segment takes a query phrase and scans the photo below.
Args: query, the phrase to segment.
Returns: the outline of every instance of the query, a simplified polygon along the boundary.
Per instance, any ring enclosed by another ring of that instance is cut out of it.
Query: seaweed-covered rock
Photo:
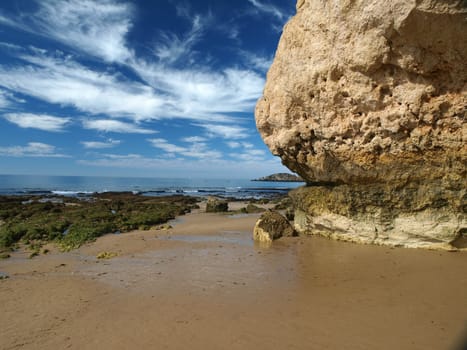
[[[293,199],[295,210],[294,227],[299,233],[319,235],[334,239],[359,243],[367,243],[415,248],[445,249],[449,250],[456,246],[455,242],[463,235],[463,228],[467,227],[467,220],[463,212],[466,208],[467,195],[465,189],[460,188],[442,189],[431,184],[410,184],[402,188],[383,187],[378,184],[363,185],[317,186],[303,187],[293,190],[290,194]]]
[[[213,197],[209,197],[207,201],[206,206],[206,212],[210,213],[223,212],[227,212],[228,210],[228,201]]]
[[[261,242],[271,242],[275,240],[284,236],[294,236],[295,232],[293,228],[287,219],[279,213],[275,211],[269,210],[262,214],[260,218],[257,222],[254,229],[253,236],[253,240]]]
[[[248,214],[261,213],[265,211],[265,209],[257,206],[251,203],[250,202],[247,206],[241,209],[241,212]]]

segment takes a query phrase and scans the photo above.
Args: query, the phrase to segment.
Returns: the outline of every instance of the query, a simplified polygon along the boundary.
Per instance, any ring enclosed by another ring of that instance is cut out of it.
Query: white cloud
[[[68,58],[61,57],[35,56],[23,55],[19,57],[28,61],[33,65],[12,67],[0,66],[0,84],[8,89],[32,96],[52,103],[73,106],[81,111],[96,114],[106,114],[112,116],[126,116],[138,119],[151,118],[157,113],[164,103],[162,99],[156,96],[150,87],[136,82],[122,81],[118,76],[97,72],[82,66]]]
[[[277,7],[271,4],[263,3],[258,0],[247,0],[259,11],[268,14],[276,18],[281,21],[283,21],[289,16],[286,14]]]
[[[196,124],[206,130],[206,134],[210,137],[220,137],[226,139],[241,139],[249,137],[249,130],[243,127],[230,125],[212,124]]]
[[[10,113],[4,115],[4,118],[10,122],[15,124],[22,128],[32,128],[46,131],[55,132],[62,132],[66,126],[70,124],[71,120],[70,118],[52,116],[43,114],[21,113]]]
[[[99,167],[129,169],[133,171],[137,169],[151,169],[156,171],[161,176],[182,176],[186,173],[186,169],[190,169],[190,175],[198,177],[210,178],[215,174],[220,177],[229,178],[255,178],[262,174],[267,174],[279,172],[284,172],[284,168],[281,164],[279,158],[268,158],[260,161],[254,160],[245,160],[239,159],[231,160],[227,160],[219,158],[208,159],[154,158],[136,154],[119,155],[111,154],[103,154],[92,160],[79,160],[78,163],[83,165]]]
[[[83,127],[86,129],[91,129],[100,131],[105,132],[126,133],[147,134],[152,134],[158,132],[153,130],[142,128],[137,125],[116,120],[96,119],[98,120],[83,120]]]
[[[8,50],[19,51],[23,50],[23,47],[19,46],[20,45],[13,44],[6,42],[0,42],[0,47],[1,47]],[[0,16],[0,23],[1,21],[1,14]]]
[[[241,147],[241,143],[236,141],[229,141],[225,143],[229,146],[227,147],[229,147],[233,149],[239,148]]]
[[[235,153],[231,153],[228,155],[232,158],[237,159],[241,161],[251,162],[255,161],[257,162],[261,162],[266,160],[268,154],[263,150],[255,149],[253,144],[247,142],[233,141],[225,142],[230,148],[235,150]]]
[[[26,17],[33,20],[27,22],[20,17],[16,19],[29,29],[63,42],[83,52],[125,65],[140,77],[139,81],[127,79],[122,74],[88,68],[77,62],[73,56],[56,53],[52,56],[49,52],[31,47],[17,52],[16,56],[29,64],[23,65],[0,66],[0,86],[44,101],[62,106],[71,106],[82,112],[112,118],[126,117],[138,123],[144,121],[180,118],[203,123],[204,129],[212,129],[211,136],[225,137],[232,139],[246,137],[239,134],[237,127],[230,125],[236,122],[235,113],[251,113],[264,87],[264,74],[254,70],[265,65],[261,58],[251,55],[250,60],[256,60],[251,69],[242,69],[237,66],[214,71],[209,65],[185,65],[176,69],[163,61],[157,62],[137,57],[128,47],[125,34],[130,30],[133,17],[131,7],[121,2],[106,0],[101,2],[69,0],[59,1],[43,0],[38,13]],[[160,46],[158,55],[162,58],[165,50],[175,50],[178,45],[190,55],[193,51],[193,45],[202,38],[210,20],[196,15],[191,17],[193,28],[183,37],[173,41],[173,48],[169,44]],[[189,9],[180,9],[179,14],[188,18]],[[110,42],[110,48],[103,46],[105,42]],[[245,135],[246,128],[240,131]],[[109,38],[105,35],[116,35]],[[172,39],[169,33],[167,39]]]
[[[0,24],[6,25],[12,27],[18,28],[22,28],[23,30],[21,23],[15,20],[12,20],[12,19],[5,16],[1,13],[0,14]],[[26,29],[28,28],[23,28]]]
[[[121,142],[120,140],[116,140],[110,139],[104,142],[100,141],[82,141],[81,144],[85,147],[83,148],[92,149],[101,149],[112,148],[119,145]]]
[[[160,95],[165,96],[166,105],[165,116],[208,121],[225,121],[231,122],[235,120],[225,114],[236,112],[250,112],[254,107],[257,100],[261,95],[264,85],[264,77],[254,71],[235,68],[229,68],[222,71],[215,72],[208,69],[173,69],[142,60],[138,60],[132,63],[132,67],[144,81],[159,91]]]
[[[177,146],[168,142],[166,139],[160,138],[156,138],[154,139],[150,139],[148,140],[151,144],[153,147],[161,149],[168,153],[182,153],[186,151],[186,148]]]
[[[198,143],[207,141],[207,139],[203,137],[199,136],[190,136],[192,137],[187,137],[180,139],[183,141],[189,143]]]
[[[2,109],[8,107],[10,104],[10,102],[7,97],[5,92],[1,90],[0,91],[0,109]]]
[[[246,149],[242,152],[236,153],[232,153],[229,155],[233,158],[240,159],[238,160],[249,162],[261,162],[266,160],[266,152],[262,150],[253,149],[249,148],[251,149]]]
[[[96,1],[92,0],[42,0],[38,1],[39,9],[38,13],[32,17],[32,30],[36,30],[56,40],[85,52],[90,55],[99,57],[110,62],[122,62],[129,58],[132,54],[126,45],[126,36],[132,27],[131,16],[133,9],[129,3],[107,0]]]
[[[246,149],[250,149],[254,148],[254,145],[251,143],[247,142],[229,141],[230,142],[226,142],[226,143],[229,147],[233,149],[242,147]]]
[[[185,63],[190,59],[193,54],[193,48],[195,44],[199,42],[205,31],[205,27],[209,24],[210,16],[205,16],[195,15],[191,18],[186,13],[186,17],[190,18],[192,27],[189,32],[182,37],[180,37],[173,33],[169,32],[164,32],[160,33],[160,39],[155,45],[153,52],[159,59],[161,61],[165,63],[171,64],[183,59]]]
[[[10,110],[14,108],[17,104],[26,102],[22,99],[17,97],[13,94],[7,91],[3,90],[0,89],[0,110]]]
[[[265,78],[252,71],[236,69],[227,69],[220,72],[189,70],[178,70],[143,61],[133,62],[133,67],[143,79],[153,87],[136,82],[123,80],[121,76],[94,71],[75,62],[69,57],[58,56],[52,57],[36,53],[36,55],[18,55],[21,59],[30,62],[28,66],[0,67],[0,86],[56,104],[71,105],[81,111],[94,114],[106,114],[113,117],[123,116],[137,120],[144,120],[168,118],[183,118],[201,121],[232,122],[236,120],[227,114],[235,112],[249,112],[253,109],[257,99],[261,94]]]
[[[59,158],[70,157],[64,154],[56,153],[56,147],[52,145],[47,144],[38,142],[30,142],[25,146],[20,146],[0,147],[0,156],[17,157],[48,157]]]
[[[161,149],[166,152],[170,154],[179,154],[177,155],[188,157],[200,159],[216,159],[222,157],[222,153],[214,150],[209,149],[206,143],[202,142],[192,142],[189,147],[183,147],[175,145],[170,143],[166,140],[162,138],[157,138],[155,139],[150,139],[148,140],[153,147]]]
[[[254,53],[242,50],[240,53],[241,56],[249,66],[253,67],[258,70],[263,72],[267,72],[271,65],[273,61],[273,57],[266,57],[255,54]]]

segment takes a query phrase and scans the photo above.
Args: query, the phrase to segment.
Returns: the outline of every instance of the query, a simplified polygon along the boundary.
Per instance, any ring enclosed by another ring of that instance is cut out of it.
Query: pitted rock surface
[[[297,6],[297,13],[285,27],[274,61],[268,75],[263,97],[259,100],[256,110],[257,126],[265,142],[273,153],[281,157],[284,164],[310,182],[353,183],[404,181],[449,178],[456,181],[466,177],[467,143],[466,109],[467,105],[467,6],[465,1],[349,0],[332,1],[300,0]]]
[[[258,102],[255,113],[258,130],[273,154],[280,156],[284,165],[301,176],[310,185],[290,193],[295,211],[294,229],[302,233],[315,234],[355,242],[448,249],[467,236],[467,2],[454,0],[339,0],[335,1],[313,0],[298,0],[297,13],[285,27],[272,65],[268,73],[263,96]]]

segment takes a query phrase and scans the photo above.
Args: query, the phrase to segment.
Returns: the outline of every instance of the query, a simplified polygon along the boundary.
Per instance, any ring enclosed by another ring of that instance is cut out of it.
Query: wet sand
[[[451,349],[466,328],[467,314],[467,254],[357,245],[331,241],[315,237],[288,238],[279,240],[269,247],[256,245],[250,238],[257,215],[235,215],[193,213],[177,219],[172,230],[148,231],[104,236],[95,242],[68,253],[61,253],[52,248],[52,253],[29,259],[27,253],[16,253],[9,259],[0,261],[0,272],[7,273],[11,278],[0,281],[0,349],[425,349]],[[96,255],[103,251],[119,253],[117,257],[106,260],[96,260]]]

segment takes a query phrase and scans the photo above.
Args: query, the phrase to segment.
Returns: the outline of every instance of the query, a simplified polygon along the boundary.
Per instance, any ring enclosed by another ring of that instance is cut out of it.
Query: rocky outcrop
[[[223,212],[227,212],[228,210],[228,201],[213,197],[209,197],[206,204],[206,212],[211,213]]]
[[[466,209],[466,191],[459,188],[442,189],[432,183],[428,184],[409,184],[401,188],[376,184],[358,185],[342,185],[334,187],[319,186],[302,187],[290,193],[295,210],[294,225],[298,232],[316,234],[339,240],[361,243],[370,243],[382,245],[447,249],[454,249],[451,245],[467,226],[464,213]]]
[[[305,179],[311,187],[293,192],[292,197],[296,207],[295,226],[302,232],[317,233],[347,240],[409,246],[445,246],[467,231],[466,205],[467,165],[467,8],[465,1],[405,0],[376,1],[370,0],[342,0],[336,1],[298,0],[296,16],[285,26],[274,61],[268,74],[263,97],[259,100],[256,109],[257,128],[272,152],[280,157],[285,165]]]
[[[285,217],[278,213],[279,212],[269,210],[261,215],[254,228],[253,234],[253,238],[255,241],[268,243],[273,241],[284,236],[287,237],[294,236],[295,232],[293,228]]]
[[[253,181],[277,182],[304,182],[304,180],[300,177],[296,175],[287,173],[276,173],[267,176],[252,180]]]

